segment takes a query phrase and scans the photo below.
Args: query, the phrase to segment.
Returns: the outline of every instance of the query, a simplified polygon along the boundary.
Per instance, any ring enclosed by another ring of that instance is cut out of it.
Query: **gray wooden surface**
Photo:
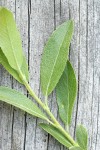
[[[41,98],[43,97],[40,91],[40,83],[39,85],[40,77],[40,61],[43,48],[49,36],[56,27],[63,22],[71,18],[75,21],[75,29],[73,38],[70,49],[70,59],[76,71],[78,82],[78,94],[76,103],[73,115],[72,125],[70,129],[71,134],[74,138],[76,125],[82,123],[87,127],[89,135],[89,150],[99,150],[100,146],[100,0],[0,0],[0,5],[8,8],[14,13],[18,28],[20,31],[23,43],[23,48],[25,52],[29,66],[30,78],[30,84],[34,90],[39,96]],[[42,121],[41,120],[31,116],[22,111],[7,104],[0,101],[0,150],[62,150],[66,149],[62,146],[55,140],[41,129],[38,127],[38,123]],[[0,85],[5,85],[21,91],[26,94],[26,91],[24,87],[16,82],[5,70],[1,65],[0,67]],[[59,120],[57,112],[56,105],[55,94],[50,95],[50,104],[51,110]]]

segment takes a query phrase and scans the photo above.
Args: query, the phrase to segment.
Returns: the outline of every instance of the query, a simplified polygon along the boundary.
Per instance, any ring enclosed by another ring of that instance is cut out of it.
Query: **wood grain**
[[[70,130],[71,135],[75,138],[75,131],[77,124],[82,123],[88,129],[89,137],[89,150],[99,150],[100,144],[100,110],[99,112],[100,104],[100,41],[100,1],[98,0],[48,0],[24,0],[26,1],[18,0],[0,0],[0,5],[6,7],[12,11],[15,17],[18,28],[21,34],[23,45],[23,49],[25,53],[29,66],[30,78],[29,82],[31,86],[41,99],[43,98],[40,87],[40,64],[43,48],[48,38],[54,29],[60,24],[70,18],[74,20],[75,24],[75,29],[73,39],[70,48],[70,53],[69,57],[75,69],[78,82],[78,92],[75,106],[73,115],[72,124]],[[0,102],[0,150],[61,150],[65,150],[65,148],[59,144],[56,140],[39,128],[38,125],[41,121],[41,120],[31,116],[28,114],[3,102]],[[30,97],[24,87],[15,81],[0,64],[0,85],[4,85],[18,90]],[[60,121],[58,114],[55,92],[49,97],[49,103],[51,110],[54,114],[56,118]]]

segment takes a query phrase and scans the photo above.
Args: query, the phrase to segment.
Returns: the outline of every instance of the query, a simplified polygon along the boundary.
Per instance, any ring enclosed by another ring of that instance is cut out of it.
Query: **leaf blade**
[[[2,64],[2,65],[13,77],[21,83],[23,84],[23,83],[20,78],[16,70],[13,69],[9,64],[7,59],[3,53],[1,49],[0,50],[0,64]]]
[[[22,84],[23,84],[23,82],[20,78],[18,72],[10,66],[8,61],[4,54],[3,53],[1,49],[0,50],[0,65],[1,63],[3,67],[13,76],[16,80]],[[25,56],[23,56],[23,62],[21,68],[21,72],[22,70],[23,75],[25,75],[27,82],[29,77],[28,71],[28,67],[26,61]]]
[[[77,91],[77,83],[75,75],[74,70],[70,62],[68,60],[64,71],[56,87],[57,102],[58,104],[60,117],[61,119],[65,124],[66,125],[68,125],[69,126],[71,122],[71,119],[73,107],[74,104]]]
[[[65,67],[68,56],[70,42],[72,37],[73,29],[73,21],[70,20],[70,21],[64,23],[56,29],[49,39],[44,49],[44,52],[42,58],[40,71],[41,77],[41,86],[43,94],[47,96],[48,95],[52,92],[60,78]]]
[[[17,29],[15,21],[12,13],[7,9],[3,7],[0,7],[0,47],[8,62],[11,67],[12,68],[18,72],[21,70],[24,76],[25,76],[28,82],[28,69],[24,54],[23,55],[22,46],[20,35]]]
[[[37,104],[35,104],[29,99],[24,95],[20,93],[15,90],[5,87],[0,86],[0,100],[7,103],[19,108],[22,110],[23,110],[32,115],[43,119],[47,120],[46,116],[44,114],[36,105]]]
[[[26,59],[24,55],[23,56],[23,60],[21,68],[22,73],[25,77],[28,82],[29,79],[29,75],[28,68],[28,64],[26,63]]]
[[[19,33],[16,26],[12,13],[10,11],[3,7],[0,7],[0,46],[9,63],[11,67],[17,70],[19,65],[20,68],[22,64],[22,60],[23,62],[22,58],[23,54],[22,50],[22,46]]]
[[[86,129],[86,128],[81,125],[78,125],[76,129],[76,138],[79,145],[82,149],[87,150],[88,140],[88,135]]]
[[[52,125],[44,124],[46,123],[43,123],[39,124],[41,128],[42,128],[47,132],[50,134],[57,140],[62,144],[68,148],[72,146],[70,142],[68,141],[67,140],[61,133],[57,128]]]
[[[85,150],[79,147],[72,147],[68,149],[71,150]]]

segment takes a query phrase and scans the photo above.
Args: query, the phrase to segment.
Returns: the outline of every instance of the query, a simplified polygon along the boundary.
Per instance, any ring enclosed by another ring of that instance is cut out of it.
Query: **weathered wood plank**
[[[95,1],[89,1],[88,4],[89,7],[88,8],[89,21],[88,25],[89,25],[88,29],[89,35],[89,57],[90,57],[89,61],[92,67],[91,68],[93,69],[92,80],[93,85],[92,94],[91,112],[91,123],[92,137],[90,132],[90,140],[91,144],[90,145],[92,149],[98,150],[100,145],[100,113],[100,95],[99,89],[100,87],[100,55],[100,23],[100,1],[95,0],[97,1]],[[90,130],[90,127],[88,127],[89,129]]]
[[[92,1],[80,1],[80,51],[79,60],[80,64],[79,73],[79,94],[77,119],[77,123],[82,123],[88,128],[89,136],[89,149],[97,150],[98,149],[97,146],[100,142],[97,141],[97,137],[100,137],[100,136],[98,133],[99,123],[98,125],[99,117],[99,101],[98,96],[99,98],[99,91],[98,93],[99,87],[99,77],[97,71],[99,66],[98,62],[100,61],[99,58],[100,53],[97,51],[99,51],[97,47],[96,46],[96,39],[99,40],[99,36],[97,36],[96,31],[98,32],[98,20],[99,12],[98,15],[97,14],[97,10],[93,7],[96,6],[98,8],[100,4],[100,3]],[[97,16],[94,16],[95,13]],[[98,56],[98,59],[95,57]]]
[[[13,111],[12,106],[5,104],[7,103],[0,102],[0,148],[1,150],[5,150],[9,149],[10,150],[12,145],[12,125],[13,115]],[[12,78],[9,74],[4,68],[0,67],[0,75],[1,73],[0,80],[0,85],[4,85],[7,86],[12,87]],[[4,0],[6,1],[0,1],[0,5],[7,7],[14,13],[15,11],[15,3],[8,0],[9,1]]]
[[[13,115],[13,119],[12,126],[13,124],[12,141],[12,149],[17,149],[15,150],[24,149],[25,145],[26,124],[26,116],[25,112],[22,111],[16,108],[14,108]],[[21,0],[17,0],[16,2],[15,0],[15,17],[18,28],[21,34],[23,46],[23,50],[24,50],[28,60],[28,8],[27,10],[28,6],[28,2],[27,0],[23,2]],[[27,94],[27,93],[24,87],[18,83],[18,82],[13,79],[13,88],[20,91],[21,92],[25,94]]]
[[[34,90],[40,97],[42,96],[40,90],[40,62],[41,56],[45,42],[52,31],[53,31],[54,27],[53,28],[54,21],[54,17],[53,10],[54,12],[53,6],[54,8],[53,1],[49,0],[50,1],[45,0],[43,1],[31,1],[29,4],[29,19],[30,23],[29,30],[29,67],[30,77],[30,81],[29,81],[31,86]],[[35,118],[28,115],[26,120],[27,122],[26,142],[26,144],[25,146],[27,150],[30,149],[43,150],[47,149],[48,138],[48,134],[38,127],[37,126],[41,120]],[[31,134],[30,136],[30,132],[31,130]]]
[[[80,16],[79,12],[80,14],[79,9],[79,0],[71,0],[69,3],[69,17],[74,20],[74,29],[75,27],[74,32],[73,39],[71,43],[70,50],[70,57],[69,55],[70,61],[71,61],[73,66],[75,70],[77,81],[79,77],[78,75],[79,71],[78,73],[79,69],[79,59],[78,61],[79,57],[79,50],[80,52],[79,47],[79,16]],[[77,93],[77,96],[75,105],[73,113],[72,124],[70,130],[70,131],[74,138],[75,136],[76,123],[77,113],[77,109],[78,99],[79,93]]]
[[[100,27],[100,2],[97,0],[82,0],[84,1],[76,0],[50,0],[36,1],[28,0],[24,1],[18,0],[1,0],[0,5],[9,8],[15,15],[16,21],[22,37],[23,43],[23,48],[27,57],[28,63],[29,63],[30,81],[29,81],[31,86],[39,96],[43,99],[40,88],[40,64],[41,56],[45,43],[52,32],[58,25],[65,21],[69,18],[73,19],[75,23],[75,30],[73,38],[70,49],[70,55],[69,57],[75,69],[79,85],[78,90],[78,96],[74,112],[73,117],[72,125],[70,131],[73,137],[75,135],[75,129],[77,124],[82,123],[88,128],[89,136],[89,149],[94,150],[98,150],[100,146],[100,114],[99,110],[100,102],[99,90],[100,84],[100,68],[99,70],[100,62],[100,37],[99,33]],[[66,149],[55,140],[41,129],[37,126],[41,120],[33,117],[20,110],[13,107],[4,103],[0,102],[0,150],[61,150]],[[26,90],[20,85],[0,66],[0,85],[5,85],[14,88],[23,92],[23,93],[27,94]],[[54,93],[49,97],[51,110],[58,119],[59,120],[56,102],[55,93]]]

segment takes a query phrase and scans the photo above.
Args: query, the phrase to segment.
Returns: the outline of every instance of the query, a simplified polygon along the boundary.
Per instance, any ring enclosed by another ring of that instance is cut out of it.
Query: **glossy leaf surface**
[[[57,101],[58,104],[60,117],[62,120],[66,125],[69,125],[71,121],[72,112],[74,103],[76,97],[77,89],[77,83],[75,74],[72,66],[70,62],[68,61],[67,60],[67,64],[63,73],[56,87]]]
[[[36,105],[37,104],[35,104],[29,99],[24,95],[20,93],[15,90],[5,87],[0,86],[0,100],[7,103],[19,108],[24,111],[25,111],[30,114],[32,115],[46,120],[46,116],[44,114]]]
[[[69,20],[71,21],[65,22],[56,29],[51,36],[48,41],[44,49],[43,56],[42,55],[41,70],[41,86],[43,94],[47,96],[48,95],[52,92],[59,80],[63,72],[66,65],[67,60],[69,51],[69,47],[73,32],[73,21]]]

